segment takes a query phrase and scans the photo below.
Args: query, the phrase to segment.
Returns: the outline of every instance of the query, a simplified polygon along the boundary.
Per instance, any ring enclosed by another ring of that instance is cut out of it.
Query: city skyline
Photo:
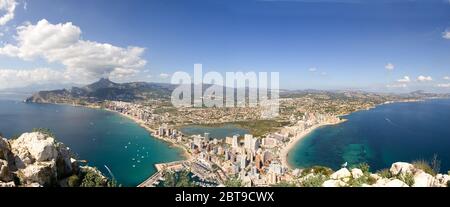
[[[341,0],[307,1],[286,0],[256,1],[252,0],[240,1],[134,1],[132,5],[124,1],[46,1],[2,0],[0,4],[0,88],[11,88],[37,84],[62,83],[89,83],[101,77],[110,77],[113,81],[124,82],[135,81],[170,82],[170,75],[177,71],[193,72],[193,64],[202,63],[205,71],[217,71],[221,73],[239,71],[280,72],[280,87],[284,89],[359,89],[371,91],[403,92],[424,89],[428,91],[449,92],[450,88],[450,21],[450,2],[442,0],[422,1],[353,1]]]

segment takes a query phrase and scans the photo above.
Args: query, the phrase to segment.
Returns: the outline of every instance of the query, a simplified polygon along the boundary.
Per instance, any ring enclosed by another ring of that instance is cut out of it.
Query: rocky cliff
[[[62,187],[95,186],[107,186],[110,184],[109,180],[96,169],[86,166],[80,166],[80,164],[74,157],[70,149],[63,144],[55,140],[51,135],[41,132],[35,132],[31,133],[25,133],[15,139],[8,140],[4,138],[0,137],[0,187],[54,187],[58,186]]]

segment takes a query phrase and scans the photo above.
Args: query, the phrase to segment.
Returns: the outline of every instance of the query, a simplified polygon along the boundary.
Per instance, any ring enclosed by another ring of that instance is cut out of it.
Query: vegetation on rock
[[[176,172],[166,172],[164,175],[164,187],[193,187],[197,186],[190,180],[189,173],[189,171],[183,170],[184,171]]]
[[[240,180],[240,179],[236,177],[232,177],[232,178],[227,179],[224,184],[227,187],[242,187],[243,185],[242,180]]]

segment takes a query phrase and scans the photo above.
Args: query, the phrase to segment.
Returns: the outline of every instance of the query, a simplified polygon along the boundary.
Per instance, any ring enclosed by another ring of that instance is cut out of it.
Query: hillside
[[[169,99],[171,92],[176,86],[170,84],[158,83],[135,82],[129,83],[115,83],[105,78],[103,78],[96,82],[82,87],[73,87],[70,89],[66,89],[46,91],[41,91],[34,94],[30,97],[26,99],[26,102],[47,103],[65,103],[85,101],[88,102],[94,102],[106,100],[121,101],[135,101],[153,99]]]

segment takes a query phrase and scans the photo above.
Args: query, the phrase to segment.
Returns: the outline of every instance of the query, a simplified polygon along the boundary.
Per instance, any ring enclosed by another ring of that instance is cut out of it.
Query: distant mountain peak
[[[95,84],[117,84],[113,82],[108,78],[101,78],[96,82],[95,82],[90,85]]]
[[[108,88],[112,88],[118,86],[119,84],[113,82],[107,78],[102,78],[98,80],[98,81],[88,85],[84,87],[86,89],[90,91],[94,91],[99,89]]]
[[[418,90],[411,92],[411,94],[427,94],[427,92],[423,90]]]

